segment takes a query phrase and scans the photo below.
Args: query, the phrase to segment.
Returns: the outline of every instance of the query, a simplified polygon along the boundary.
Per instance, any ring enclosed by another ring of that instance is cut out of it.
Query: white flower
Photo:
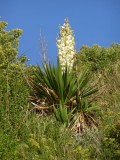
[[[65,24],[62,24],[64,25],[60,28],[64,29],[65,28]]]
[[[76,53],[75,50],[75,44],[74,40],[73,31],[72,31],[67,19],[65,19],[65,24],[64,22],[63,26],[60,27],[60,33],[58,38],[57,39],[58,55],[59,61],[61,65],[63,72],[65,69],[66,64],[68,68],[70,70],[72,70],[73,65],[74,63],[74,59],[76,58],[74,58]]]

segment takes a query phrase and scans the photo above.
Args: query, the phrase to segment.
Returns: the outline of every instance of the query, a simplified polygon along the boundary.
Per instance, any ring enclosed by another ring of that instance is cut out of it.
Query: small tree
[[[15,60],[18,53],[18,51],[19,37],[21,36],[22,32],[22,30],[18,29],[13,29],[10,31],[5,30],[5,29],[7,25],[7,23],[3,21],[1,21],[0,24],[0,68],[4,68],[5,69],[8,65],[9,64],[13,63]]]
[[[14,29],[10,30],[10,31],[6,29],[7,25],[7,23],[3,21],[0,21],[0,118],[4,119],[4,118],[12,122],[12,121],[16,121],[22,114],[21,115],[21,111],[23,111],[24,105],[27,101],[27,97],[26,96],[26,102],[25,99],[26,94],[28,97],[28,89],[26,83],[20,68],[21,67],[25,66],[26,56],[22,56],[22,57],[18,59],[17,57],[18,55],[18,51],[19,39],[22,33],[22,30],[20,29]]]

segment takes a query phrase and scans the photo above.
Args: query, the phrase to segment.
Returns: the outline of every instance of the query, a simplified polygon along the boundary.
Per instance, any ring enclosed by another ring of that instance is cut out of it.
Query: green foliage
[[[18,29],[14,29],[10,31],[5,30],[5,28],[7,25],[7,23],[0,21],[0,68],[5,68],[9,65],[7,64],[14,62],[18,53],[18,43],[19,45],[18,41],[20,36],[21,36],[22,32],[22,30]]]
[[[75,73],[68,73],[67,68],[63,74],[60,65],[57,66],[45,64],[43,69],[38,66],[26,66],[25,63],[27,59],[26,55],[17,59],[19,38],[22,30],[16,29],[9,31],[6,30],[7,22],[0,22],[0,160],[28,160],[32,159],[39,160],[62,160],[60,159],[69,160],[93,160],[91,159],[103,160],[107,159],[112,160],[120,160],[120,118],[119,120],[120,112],[120,83],[120,44],[114,44],[108,48],[103,48],[96,45],[92,47],[82,47],[80,52],[77,66],[78,68],[77,74]],[[34,95],[33,104],[36,104],[38,108],[42,108],[43,113],[46,111],[45,117],[35,113],[31,112],[31,106],[28,101],[28,97],[34,89]],[[70,129],[70,124],[74,127],[79,126],[79,129],[84,129],[88,124],[87,131],[76,134]],[[89,129],[94,124],[99,124],[97,128]],[[99,123],[96,122],[96,116],[99,116]],[[33,87],[31,91],[27,84]],[[91,68],[88,70],[83,70],[87,67]],[[101,86],[103,86],[103,89],[101,93]]]
[[[24,78],[21,72],[21,68],[25,65],[18,60],[17,61],[18,47],[18,42],[22,31],[18,29],[14,29],[10,31],[8,31],[4,30],[4,29],[7,24],[4,22],[0,22],[0,27],[1,25],[0,32],[0,46],[1,50],[0,55],[1,58],[0,59],[2,60],[0,64],[0,99],[1,101],[0,106],[1,104],[0,110],[1,118],[3,118],[9,121],[14,125],[15,125],[18,117],[18,120],[21,116],[24,109],[24,106],[27,105],[27,102],[28,88]],[[26,100],[25,102],[25,98],[26,96]]]
[[[59,62],[57,67],[53,66],[55,65],[48,64],[43,64],[44,70],[38,66],[38,67],[35,73],[35,78],[34,80],[30,80],[30,82],[33,88],[33,92],[34,96],[31,97],[32,104],[34,104],[36,109],[37,108],[41,107],[41,112],[46,109],[46,113],[51,115],[53,111],[54,112],[56,119],[67,126],[71,126],[70,123],[72,122],[73,126],[74,124],[73,123],[77,117],[76,116],[78,113],[82,115],[81,112],[84,114],[91,115],[90,117],[95,114],[95,106],[92,105],[93,101],[94,94],[96,93],[98,89],[97,88],[93,82],[91,82],[92,79],[89,70],[85,70],[81,71],[77,77],[76,77],[75,73],[67,71],[67,66],[65,70],[62,74],[61,66],[60,66]],[[86,128],[93,125],[90,124],[93,123],[93,120],[88,123],[87,122]],[[86,122],[86,118],[84,118],[85,124]],[[89,118],[87,118],[87,121],[89,121]],[[86,116],[84,117],[88,117],[90,116]],[[48,112],[49,109],[49,114]]]
[[[6,25],[8,24],[4,22],[0,22],[0,126],[1,130],[0,141],[0,159],[14,159],[16,147],[18,144],[18,135],[20,132],[20,130],[22,123],[23,118],[26,113],[27,105],[28,107],[28,102],[27,98],[29,94],[29,89],[21,71],[21,69],[25,64],[20,61],[17,57],[18,51],[18,46],[19,38],[22,32],[22,31],[18,29],[14,29],[10,31],[5,30]]]
[[[64,125],[68,127],[70,125],[70,121],[72,118],[73,111],[75,110],[75,108],[68,113],[67,107],[65,106],[60,102],[57,106],[57,108],[54,107],[54,114],[56,118],[60,123],[61,121]]]
[[[119,119],[117,122],[112,125],[110,123],[108,126],[108,123],[105,127],[103,134],[104,136],[102,140],[102,144],[101,142],[102,146],[100,146],[104,149],[102,151],[103,153],[103,158],[108,158],[112,160],[113,159],[119,160],[120,154],[120,149],[119,151],[120,145],[120,126]]]
[[[61,68],[59,64],[56,68],[55,66],[50,64],[51,65],[46,64],[44,66],[43,64],[44,70],[42,69],[38,66],[38,67],[35,73],[36,79],[33,83],[34,84],[37,86],[38,85],[38,92],[37,89],[36,89],[38,96],[47,98],[51,104],[56,104],[61,101],[63,104],[68,102],[71,97],[75,94],[75,87],[77,87],[73,84],[75,84],[75,79],[74,79],[72,74],[70,74],[67,70],[62,74]]]
[[[77,106],[79,109],[84,111],[85,109],[89,108],[92,102],[92,100],[89,101],[88,97],[90,97],[90,96],[98,91],[98,88],[97,88],[95,83],[91,83],[92,79],[92,75],[90,71],[86,69],[84,69],[84,70],[80,72],[77,78],[77,84],[78,92],[79,92],[77,96],[76,95],[77,101],[78,101]]]
[[[89,67],[94,71],[102,70],[110,66],[111,65],[115,64],[120,58],[120,44],[112,44],[111,46],[107,48],[98,46],[99,45],[94,45],[91,47],[86,46],[82,46],[80,50],[80,54],[78,56],[78,60],[80,64],[80,67],[83,67],[84,65]]]

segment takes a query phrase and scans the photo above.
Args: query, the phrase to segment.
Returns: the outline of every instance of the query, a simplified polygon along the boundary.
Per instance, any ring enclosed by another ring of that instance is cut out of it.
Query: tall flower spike
[[[75,48],[75,44],[73,32],[70,25],[69,26],[68,18],[66,18],[63,25],[61,26],[60,27],[60,31],[59,35],[57,39],[58,55],[58,59],[61,65],[62,71],[64,72],[67,65],[67,68],[70,72],[72,69],[74,64],[75,58],[75,53],[76,55]]]

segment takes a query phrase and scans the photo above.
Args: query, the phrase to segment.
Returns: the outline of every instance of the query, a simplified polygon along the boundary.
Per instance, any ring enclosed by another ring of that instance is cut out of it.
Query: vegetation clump
[[[84,160],[90,160],[94,159],[101,160],[119,160],[120,158],[120,107],[120,83],[120,44],[113,44],[108,48],[104,48],[94,44],[92,47],[82,46],[79,52],[76,53],[73,33],[67,19],[65,22],[60,28],[60,36],[57,40],[58,52],[58,63],[56,66],[53,64],[44,62],[43,67],[37,66],[30,66],[26,64],[27,59],[26,55],[18,58],[18,51],[19,39],[22,33],[21,29],[14,29],[10,31],[6,30],[7,22],[0,22],[0,160],[27,160],[31,159],[40,160],[75,160],[79,159]],[[65,62],[63,63],[64,56],[67,57]]]

